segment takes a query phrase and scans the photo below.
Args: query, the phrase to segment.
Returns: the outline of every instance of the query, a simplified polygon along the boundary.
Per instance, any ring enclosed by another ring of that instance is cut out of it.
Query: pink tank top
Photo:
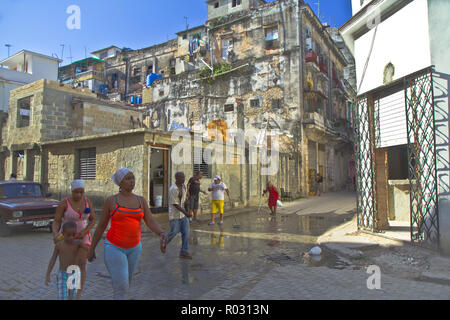
[[[77,225],[77,233],[81,232],[81,231],[87,227],[90,214],[90,209],[88,213],[84,213],[86,212],[81,213],[75,210],[72,206],[70,202],[69,198],[65,198],[66,205],[66,209],[63,215],[61,227],[60,232],[62,232],[62,227],[65,222],[72,221]],[[87,233],[85,237],[82,240],[86,245],[91,246],[91,238],[90,233]],[[90,207],[89,206],[88,200],[85,196],[85,209]]]

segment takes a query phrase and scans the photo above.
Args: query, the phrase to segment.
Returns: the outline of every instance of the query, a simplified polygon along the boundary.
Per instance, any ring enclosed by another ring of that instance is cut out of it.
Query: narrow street
[[[142,241],[144,248],[130,292],[129,299],[190,299],[194,300],[253,299],[448,299],[450,295],[450,285],[438,284],[399,277],[394,274],[381,274],[381,290],[371,290],[367,289],[367,280],[370,275],[366,273],[366,265],[341,256],[337,253],[324,248],[321,257],[313,260],[307,253],[316,244],[317,238],[329,230],[353,218],[355,214],[355,198],[353,193],[333,193],[317,198],[302,199],[282,207],[277,218],[270,217],[268,209],[263,206],[261,211],[248,212],[226,217],[223,226],[208,226],[207,221],[191,224],[190,250],[194,260],[179,260],[178,255],[181,243],[179,234],[169,245],[166,255],[160,254],[158,238],[150,233],[144,233]],[[56,299],[55,279],[48,288],[44,284],[45,271],[53,247],[50,235],[47,230],[20,231],[9,238],[1,238],[0,253],[2,261],[0,268],[0,299]],[[103,243],[97,247],[97,260],[89,264],[84,298],[88,300],[113,299],[110,279],[103,261]],[[162,225],[167,230],[169,225]]]

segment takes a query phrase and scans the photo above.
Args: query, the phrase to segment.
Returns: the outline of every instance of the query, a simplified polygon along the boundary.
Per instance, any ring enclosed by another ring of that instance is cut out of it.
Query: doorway
[[[149,146],[149,194],[148,196],[152,213],[157,213],[168,212],[168,198],[169,178],[170,174],[169,169],[169,146],[162,145],[154,146]]]

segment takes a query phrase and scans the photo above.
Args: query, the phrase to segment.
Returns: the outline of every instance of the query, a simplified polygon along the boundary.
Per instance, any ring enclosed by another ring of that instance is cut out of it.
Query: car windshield
[[[30,197],[42,197],[41,189],[39,184],[15,183],[13,184],[8,184],[0,186],[0,198],[3,199],[15,198]]]

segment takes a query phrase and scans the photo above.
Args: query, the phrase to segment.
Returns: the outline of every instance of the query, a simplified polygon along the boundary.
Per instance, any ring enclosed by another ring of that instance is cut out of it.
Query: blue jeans
[[[112,280],[114,300],[124,300],[132,279],[142,251],[142,244],[130,249],[123,249],[112,244],[107,240],[105,238],[104,261]]]
[[[182,238],[182,246],[179,254],[188,253],[189,235],[190,229],[189,218],[185,217],[181,219],[174,219],[170,220],[170,225],[171,229],[169,233],[167,234],[168,238],[168,243],[180,232],[181,232]]]

